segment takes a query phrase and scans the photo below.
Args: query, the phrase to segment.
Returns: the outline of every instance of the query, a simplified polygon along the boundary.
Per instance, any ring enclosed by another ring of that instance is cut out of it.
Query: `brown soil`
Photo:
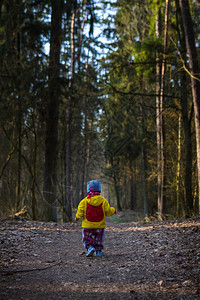
[[[0,252],[0,299],[49,299],[107,299],[200,299],[200,218],[187,219],[189,220],[158,222],[145,224],[137,223],[121,224],[117,225],[108,220],[106,234],[104,256],[87,258],[81,242],[81,224],[63,224],[34,222],[23,220],[17,221],[11,220],[1,221]]]

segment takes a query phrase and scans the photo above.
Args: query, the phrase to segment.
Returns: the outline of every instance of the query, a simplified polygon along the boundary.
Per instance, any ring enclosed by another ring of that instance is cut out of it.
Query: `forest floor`
[[[81,223],[63,224],[36,222],[24,220],[8,220],[0,221],[0,299],[16,300],[21,299],[56,299],[91,300],[110,299],[114,300],[125,299],[200,299],[200,217],[183,220],[145,223],[136,222],[116,224],[111,217],[107,222],[104,256],[87,258],[81,242]]]

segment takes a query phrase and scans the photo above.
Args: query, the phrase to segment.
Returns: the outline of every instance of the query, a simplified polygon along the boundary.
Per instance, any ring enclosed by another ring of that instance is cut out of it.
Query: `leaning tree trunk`
[[[63,0],[59,0],[55,1],[51,0],[52,8],[51,31],[50,52],[49,75],[49,97],[47,107],[46,135],[45,146],[45,166],[44,175],[43,196],[44,202],[45,200],[46,211],[44,215],[44,218],[49,221],[50,220],[57,221],[57,209],[56,205],[57,185],[57,168],[58,146],[58,130],[59,108],[59,100],[60,96],[59,81],[60,67],[59,63],[60,59],[61,39],[61,24],[62,12]]]
[[[196,134],[196,142],[197,162],[198,178],[199,200],[199,213],[200,211],[200,86],[199,69],[197,52],[195,44],[195,39],[192,20],[190,12],[189,1],[187,0],[180,0],[181,15],[182,15],[184,29],[186,42],[187,51],[189,58],[189,63],[191,79],[192,90],[194,109],[195,126]]]

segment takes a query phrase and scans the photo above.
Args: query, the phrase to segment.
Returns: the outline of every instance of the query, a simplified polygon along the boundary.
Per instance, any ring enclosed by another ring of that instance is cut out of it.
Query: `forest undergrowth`
[[[107,220],[104,256],[87,258],[81,242],[81,223],[66,223],[60,224],[48,222],[39,222],[22,219],[16,220],[12,219],[0,221],[0,299],[93,299],[200,299],[200,217],[177,220],[170,220],[162,222],[157,221],[144,223],[140,222],[119,223],[120,220],[128,219],[124,211],[117,220],[111,218]]]

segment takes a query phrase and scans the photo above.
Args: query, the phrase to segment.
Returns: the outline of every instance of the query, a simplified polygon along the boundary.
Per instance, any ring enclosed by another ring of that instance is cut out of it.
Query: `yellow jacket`
[[[99,228],[104,228],[106,227],[105,218],[107,216],[111,216],[115,214],[116,210],[114,207],[110,207],[109,203],[105,198],[100,195],[96,195],[89,198],[86,197],[79,203],[76,215],[77,220],[78,219],[83,218],[82,225],[83,228],[90,228],[94,229]]]

